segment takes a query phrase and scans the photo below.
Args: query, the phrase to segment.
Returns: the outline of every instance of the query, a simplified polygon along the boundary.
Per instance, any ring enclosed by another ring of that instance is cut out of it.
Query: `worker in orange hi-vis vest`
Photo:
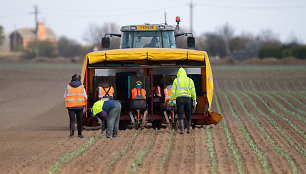
[[[163,112],[167,123],[170,124],[169,120],[171,116],[170,116],[172,113],[169,115],[169,119],[168,120],[167,111],[170,112],[168,111],[174,112],[174,110],[175,106],[173,105],[168,104],[170,103],[171,92],[172,84],[168,84],[166,87],[165,89],[164,87],[164,99]],[[174,100],[175,102],[175,97]],[[176,118],[171,118],[174,119]]]
[[[110,85],[108,81],[106,81],[102,82],[98,87],[97,92],[97,99],[107,98],[111,100],[114,98],[114,90],[113,86]]]
[[[67,85],[64,96],[66,108],[68,109],[68,112],[70,120],[70,133],[69,137],[72,138],[74,137],[75,121],[75,114],[77,118],[78,137],[83,139],[82,130],[82,115],[84,107],[87,103],[87,98],[86,91],[84,87],[80,81],[81,77],[81,76],[77,74],[73,74],[71,82]]]
[[[141,81],[137,81],[135,86],[136,87],[131,90],[131,96],[130,109],[131,109],[129,113],[131,120],[134,124],[135,121],[132,113],[136,113],[134,112],[137,111],[137,120],[140,119],[139,111],[144,111],[143,118],[142,118],[144,123],[143,126],[144,126],[146,118],[147,112],[146,94],[146,90],[142,88],[142,83]]]
[[[134,87],[131,91],[131,99],[146,99],[146,90],[142,88],[142,83],[141,81],[137,81],[136,84],[135,89]]]
[[[154,86],[153,87],[153,97],[162,97],[161,89],[160,86],[156,85]]]

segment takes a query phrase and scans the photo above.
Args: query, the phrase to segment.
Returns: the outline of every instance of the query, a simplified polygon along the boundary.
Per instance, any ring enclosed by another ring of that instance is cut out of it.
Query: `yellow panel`
[[[203,60],[207,57],[207,53],[203,51],[190,51],[189,49],[188,54],[188,59],[190,60],[201,61],[205,61]]]
[[[87,54],[84,60],[82,69],[81,80],[82,84],[85,85],[85,76],[86,72],[87,62],[88,59]]]
[[[147,59],[147,49],[117,49],[119,50],[115,50],[107,51],[106,54],[106,60],[109,61],[115,61],[132,60],[143,60]]]
[[[153,61],[166,60],[183,60],[187,59],[187,51],[186,51],[182,49],[174,49],[156,48],[152,48],[148,50],[148,59]]]
[[[157,28],[157,26],[155,25],[138,25],[138,30],[156,30]]]
[[[96,52],[88,53],[87,56],[89,60],[89,64],[97,63],[100,62],[105,61],[105,51],[99,51],[101,52]]]
[[[89,64],[91,64],[106,61],[116,61],[145,60],[159,61],[164,60],[186,60],[187,58],[190,60],[200,61],[204,61],[205,57],[207,57],[207,56],[206,52],[202,51],[191,50],[185,49],[161,48],[136,48],[134,49],[119,49],[111,50],[96,52],[88,53],[87,56],[89,60]]]
[[[207,56],[205,60],[206,70],[206,87],[207,97],[210,105],[209,106],[209,112],[211,107],[212,101],[214,88],[213,83],[213,79],[210,63],[208,58]]]

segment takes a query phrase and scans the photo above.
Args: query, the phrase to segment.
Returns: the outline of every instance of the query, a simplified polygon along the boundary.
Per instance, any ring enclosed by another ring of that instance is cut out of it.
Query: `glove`
[[[195,99],[193,102],[193,107],[195,108],[197,105],[197,101]]]
[[[173,100],[169,100],[169,106],[174,106]]]

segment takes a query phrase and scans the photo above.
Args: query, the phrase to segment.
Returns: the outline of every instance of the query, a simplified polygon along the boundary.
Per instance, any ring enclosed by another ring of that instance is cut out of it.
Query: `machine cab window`
[[[175,41],[174,31],[174,27],[169,25],[140,25],[136,26],[123,26],[121,29],[122,33],[121,37],[121,44],[120,48],[122,49],[127,48],[176,48]]]

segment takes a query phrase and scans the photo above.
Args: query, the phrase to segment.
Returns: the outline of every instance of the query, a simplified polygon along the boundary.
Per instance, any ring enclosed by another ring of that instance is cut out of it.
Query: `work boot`
[[[179,120],[180,134],[184,134],[184,120]]]
[[[187,120],[187,124],[186,122],[187,128],[187,134],[189,134],[191,132],[192,128],[191,124],[191,120]]]
[[[80,138],[82,138],[85,137],[81,134],[77,136]]]
[[[112,136],[112,134],[111,133],[106,131],[106,138],[111,138]]]
[[[118,132],[117,131],[113,131],[113,138],[114,138],[118,136]]]

